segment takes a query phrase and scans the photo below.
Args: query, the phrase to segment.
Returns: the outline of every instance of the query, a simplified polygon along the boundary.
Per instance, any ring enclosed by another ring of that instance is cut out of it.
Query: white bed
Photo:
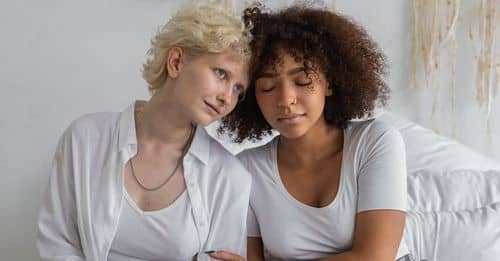
[[[408,246],[417,260],[442,261],[500,261],[500,163],[486,157],[453,140],[439,135],[410,121],[391,113],[384,113],[379,118],[394,125],[402,134],[406,144],[408,171],[408,194],[409,210],[405,232]]]

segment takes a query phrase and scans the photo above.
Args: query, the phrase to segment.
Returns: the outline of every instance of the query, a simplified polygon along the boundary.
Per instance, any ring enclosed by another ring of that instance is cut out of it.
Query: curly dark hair
[[[223,133],[228,130],[234,141],[240,143],[246,139],[253,140],[259,140],[264,136],[272,133],[272,128],[264,118],[258,106],[255,95],[255,84],[256,76],[267,66],[275,66],[280,63],[279,51],[283,50],[299,61],[304,62],[304,68],[315,70],[310,64],[315,64],[324,75],[333,91],[333,95],[327,96],[323,114],[327,123],[338,128],[346,128],[350,119],[372,115],[373,110],[377,104],[385,106],[389,96],[389,89],[383,79],[386,73],[385,57],[374,42],[362,27],[350,19],[335,12],[304,6],[293,6],[276,12],[266,11],[264,5],[258,5],[244,10],[244,19],[247,25],[252,27],[253,39],[251,43],[252,55],[250,63],[250,83],[244,100],[240,102],[230,114],[223,118],[218,133]]]

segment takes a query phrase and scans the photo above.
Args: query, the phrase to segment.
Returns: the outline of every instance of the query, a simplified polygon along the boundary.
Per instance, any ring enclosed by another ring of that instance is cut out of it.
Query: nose
[[[218,102],[220,106],[224,107],[228,105],[231,101],[232,96],[233,92],[232,88],[233,89],[231,84],[225,84],[221,86],[219,94],[216,96],[217,102]]]
[[[282,88],[278,88],[279,95],[278,97],[277,106],[280,107],[291,107],[289,106],[294,105],[297,103],[297,99],[295,91],[293,87],[286,83],[283,83],[281,87]]]

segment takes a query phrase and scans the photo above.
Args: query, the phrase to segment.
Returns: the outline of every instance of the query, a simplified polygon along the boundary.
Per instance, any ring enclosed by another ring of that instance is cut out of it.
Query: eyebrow
[[[289,76],[296,74],[300,72],[305,71],[305,68],[303,67],[298,67],[291,69],[285,73]],[[273,78],[278,76],[278,74],[276,73],[261,73],[257,75],[256,79],[263,78]]]

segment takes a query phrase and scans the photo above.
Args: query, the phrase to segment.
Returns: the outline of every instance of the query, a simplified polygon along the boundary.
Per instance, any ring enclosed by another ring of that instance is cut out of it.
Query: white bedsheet
[[[406,242],[410,250],[417,260],[442,261],[500,261],[500,163],[486,157],[451,139],[438,135],[432,131],[391,113],[385,113],[378,117],[398,128],[402,135],[406,146],[408,171],[408,195],[409,211],[405,228]]]
[[[408,173],[414,173],[423,170],[444,171],[469,169],[476,170],[488,170],[495,169],[500,170],[500,162],[497,162],[449,138],[439,135],[432,131],[393,113],[385,112],[380,115],[379,119],[389,123],[396,127],[402,134],[407,150],[407,155]]]

